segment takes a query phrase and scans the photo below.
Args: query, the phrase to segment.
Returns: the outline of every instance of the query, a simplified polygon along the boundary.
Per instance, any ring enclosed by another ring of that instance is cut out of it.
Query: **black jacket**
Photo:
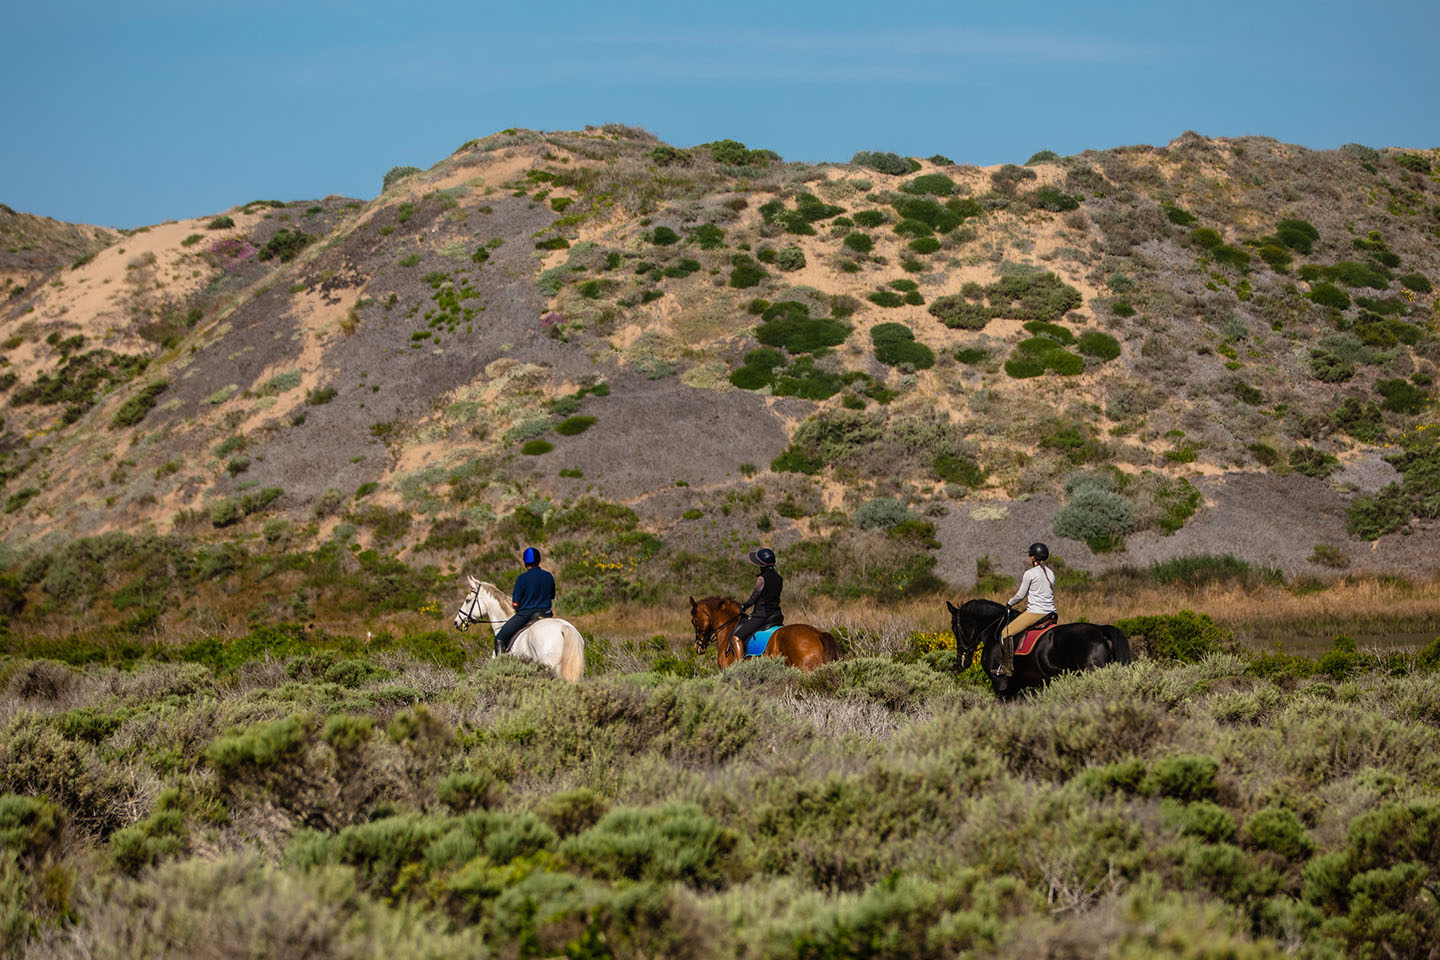
[[[742,606],[746,608],[753,608],[751,616],[768,619],[781,616],[781,594],[783,587],[783,579],[773,567],[762,567],[759,572],[754,590]]]

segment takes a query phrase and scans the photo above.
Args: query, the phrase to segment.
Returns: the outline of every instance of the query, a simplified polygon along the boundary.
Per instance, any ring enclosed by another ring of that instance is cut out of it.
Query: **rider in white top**
[[[1007,606],[1014,606],[1023,596],[1026,600],[1026,613],[1056,613],[1054,599],[1054,574],[1046,565],[1038,563],[1025,572],[1015,595],[1007,601]]]
[[[1001,633],[1002,661],[997,673],[1005,677],[1013,674],[1015,638],[1031,626],[1057,613],[1054,600],[1054,573],[1046,563],[1049,555],[1048,546],[1038,542],[1031,545],[1027,552],[1032,566],[1023,575],[1016,593],[1006,604],[1007,608],[1025,597],[1026,603],[1025,612],[1016,614]]]

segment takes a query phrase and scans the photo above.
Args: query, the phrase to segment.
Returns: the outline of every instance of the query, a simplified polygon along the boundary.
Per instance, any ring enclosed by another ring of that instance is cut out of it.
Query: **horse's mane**
[[[739,601],[735,598],[731,596],[717,596],[713,595],[702,598],[697,605],[702,604],[706,604],[716,608],[720,608],[726,605],[732,605],[739,606]]]
[[[489,582],[481,581],[480,587],[486,594],[503,606],[509,599],[498,587]]]
[[[1003,604],[983,598],[974,598],[961,605],[959,609],[966,613],[974,615],[999,615],[1004,609]]]

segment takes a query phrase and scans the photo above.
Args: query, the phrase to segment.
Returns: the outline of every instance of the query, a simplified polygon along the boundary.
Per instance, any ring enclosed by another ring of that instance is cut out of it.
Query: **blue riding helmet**
[[[773,566],[776,562],[776,555],[773,550],[766,548],[761,548],[748,554],[748,559],[754,564],[761,566]]]
[[[537,564],[541,562],[541,553],[537,548],[531,547],[527,547],[524,551],[522,559],[525,565]]]

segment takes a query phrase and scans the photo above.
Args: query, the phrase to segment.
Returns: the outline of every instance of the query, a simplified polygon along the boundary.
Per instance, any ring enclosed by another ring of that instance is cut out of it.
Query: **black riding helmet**
[[[776,554],[769,548],[762,548],[748,553],[748,559],[754,564],[761,566],[773,566],[776,562]]]
[[[1028,556],[1042,562],[1048,561],[1049,553],[1048,547],[1043,542],[1035,542],[1028,549]]]

